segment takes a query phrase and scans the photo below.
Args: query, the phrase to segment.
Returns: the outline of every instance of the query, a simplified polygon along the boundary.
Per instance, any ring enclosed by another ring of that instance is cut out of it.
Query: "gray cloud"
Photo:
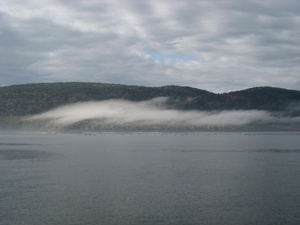
[[[132,124],[143,125],[168,125],[191,126],[218,125],[224,126],[228,125],[233,126],[237,126],[249,124],[255,122],[266,123],[270,122],[283,123],[300,122],[300,117],[292,117],[277,116],[265,111],[250,110],[216,111],[183,111],[168,109],[166,105],[167,98],[157,98],[148,101],[138,102],[134,102],[122,100],[109,100],[98,102],[85,102],[67,105],[49,111],[41,114],[30,117],[29,120],[44,120],[51,124],[58,126],[64,126],[74,124],[74,123],[86,120],[93,120],[97,123],[120,125]]]
[[[277,86],[299,90],[300,54],[299,40],[300,32],[300,2],[295,0],[238,1],[240,0],[215,1],[147,0],[143,1],[133,0],[127,2],[116,0],[79,1],[51,0],[37,2],[33,0],[22,1],[18,0],[0,2],[0,79],[1,85],[38,82],[75,81],[104,82],[156,86],[172,84],[191,86],[216,92],[230,91],[255,86]]]

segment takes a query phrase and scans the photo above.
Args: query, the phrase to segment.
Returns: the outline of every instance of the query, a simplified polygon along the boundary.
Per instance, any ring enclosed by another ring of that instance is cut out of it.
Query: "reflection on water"
[[[21,143],[0,143],[0,147],[1,145],[8,146],[17,146],[22,145],[20,146],[25,145],[29,145],[31,144]]]
[[[300,153],[300,149],[255,149],[237,150],[224,150],[218,149],[220,150],[214,149],[194,149],[186,150],[182,149],[184,150],[178,150],[178,152],[187,152],[185,153],[192,152],[190,153],[195,152],[193,153],[197,152],[201,153],[201,152],[220,153],[248,153],[255,152],[260,153],[258,152],[264,153],[262,152],[269,153],[285,153],[283,154],[290,153]]]
[[[5,150],[0,149],[0,160],[17,160],[36,159],[42,159],[51,158],[55,155],[52,153],[35,150],[15,150],[17,149],[11,150]]]
[[[242,135],[233,133],[229,135],[220,134],[193,134],[189,135],[173,134],[135,134],[67,135],[0,135],[0,197],[0,225],[22,225],[59,224],[63,225],[80,224],[172,224],[176,225],[189,224],[296,224],[300,224],[300,175],[300,140],[299,135],[276,134]]]

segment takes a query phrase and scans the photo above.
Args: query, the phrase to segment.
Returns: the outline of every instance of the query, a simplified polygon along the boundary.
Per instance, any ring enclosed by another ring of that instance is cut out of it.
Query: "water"
[[[143,133],[83,135],[71,134],[2,134],[0,136],[0,225],[34,225],[47,224],[51,225],[116,224],[165,224],[179,225],[192,224],[273,224],[300,224],[300,133],[202,133],[180,134]]]

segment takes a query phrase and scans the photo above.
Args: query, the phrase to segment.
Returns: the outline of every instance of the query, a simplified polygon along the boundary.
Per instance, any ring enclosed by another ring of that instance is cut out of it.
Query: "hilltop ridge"
[[[247,110],[252,109],[274,111],[281,111],[286,109],[289,105],[300,101],[300,91],[269,87],[256,87],[243,90],[230,92],[221,94],[217,94],[203,90],[189,87],[177,86],[148,87],[116,84],[90,83],[76,82],[70,82],[66,83],[43,83],[16,85],[0,87],[0,116],[20,116],[37,114],[54,108],[63,105],[77,102],[94,101],[99,101],[111,99],[123,99],[133,101],[143,101],[159,97],[169,97],[168,104],[170,108],[184,110]]]
[[[159,87],[151,87],[128,85],[96,83],[69,82],[65,83],[43,83],[16,85],[0,87],[0,128],[8,128],[27,129],[29,124],[22,119],[30,116],[40,114],[64,105],[75,103],[116,99],[126,100],[136,102],[147,101],[154,98],[163,97],[167,97],[164,107],[171,110],[189,111],[192,110],[209,112],[243,110],[254,110],[272,112],[272,115],[278,114],[278,115],[290,118],[298,118],[300,115],[300,91],[271,87],[255,87],[243,90],[235,91],[219,94],[195,88],[171,85]],[[300,123],[296,122],[285,125],[269,126],[268,130],[300,130]],[[84,121],[72,126],[81,129],[90,130],[91,123]],[[259,124],[259,128],[263,128],[268,126]],[[136,129],[135,125],[131,123],[130,127]],[[183,127],[177,126],[176,128],[180,129]],[[111,131],[116,127],[110,127]],[[156,126],[156,127],[155,129],[162,129]],[[163,129],[169,129],[167,126]],[[154,129],[152,127],[146,129]],[[108,127],[104,126],[105,130]]]

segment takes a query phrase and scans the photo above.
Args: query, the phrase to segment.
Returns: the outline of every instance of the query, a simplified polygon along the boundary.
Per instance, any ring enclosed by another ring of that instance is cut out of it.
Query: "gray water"
[[[93,135],[63,134],[2,134],[0,136],[0,225],[36,225],[47,224],[51,225],[116,224],[172,224],[176,225],[197,224],[271,224],[300,224],[300,133],[201,133],[179,134],[144,133],[105,133]]]

